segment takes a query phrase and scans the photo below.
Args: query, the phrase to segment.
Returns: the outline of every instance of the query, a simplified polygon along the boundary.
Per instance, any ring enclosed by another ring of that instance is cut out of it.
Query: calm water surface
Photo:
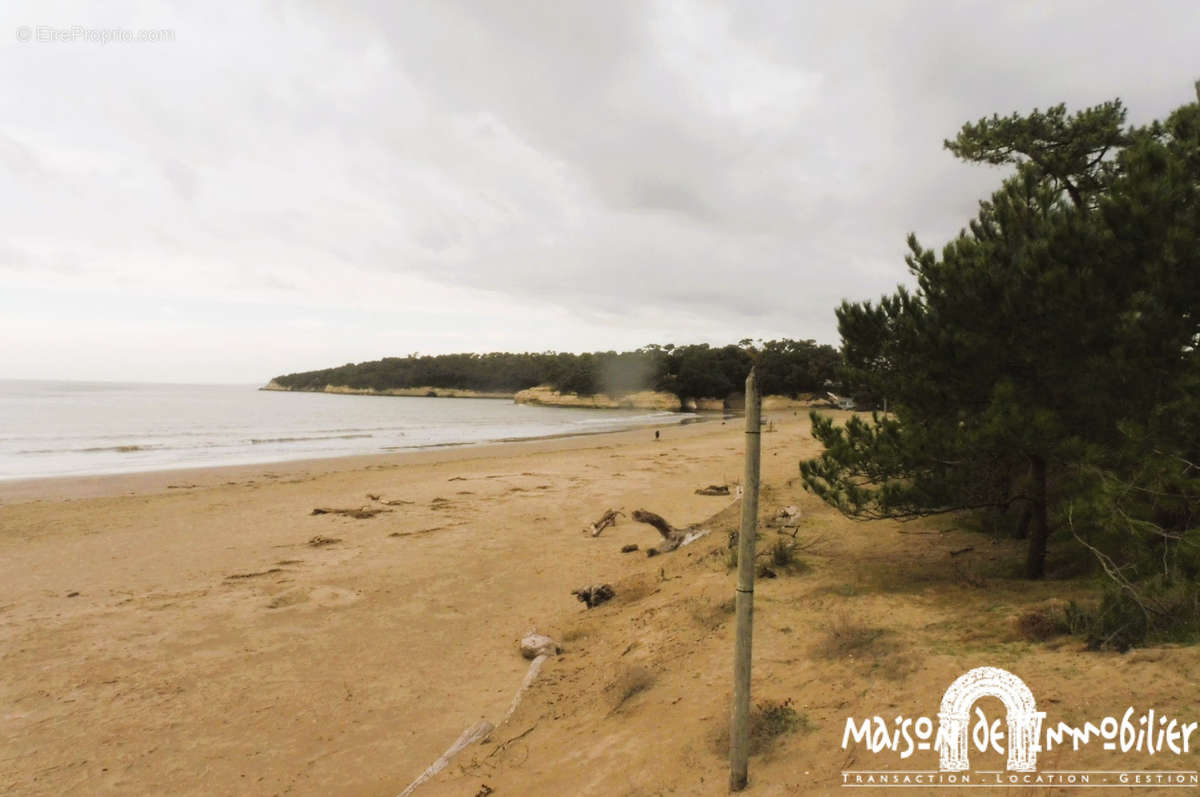
[[[193,385],[28,381],[0,381],[0,479],[130,472],[202,466],[259,463],[316,457],[377,453],[417,448],[617,430],[638,426],[678,423],[696,416],[668,412],[532,407],[505,400],[359,396],[261,391],[250,385]]]

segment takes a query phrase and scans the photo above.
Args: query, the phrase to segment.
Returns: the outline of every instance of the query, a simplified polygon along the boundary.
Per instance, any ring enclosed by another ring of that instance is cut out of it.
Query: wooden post
[[[736,593],[736,634],[733,702],[731,724],[730,770],[730,789],[738,792],[746,786],[748,778],[748,751],[754,580],[755,576],[755,553],[760,473],[761,405],[754,368],[745,382],[745,418],[746,426],[745,469],[741,525],[739,534],[738,571]]]

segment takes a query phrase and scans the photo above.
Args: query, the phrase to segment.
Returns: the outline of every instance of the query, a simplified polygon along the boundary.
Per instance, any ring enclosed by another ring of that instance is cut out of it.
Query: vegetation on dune
[[[563,393],[622,395],[642,390],[655,390],[676,394],[682,401],[699,398],[723,398],[740,390],[752,365],[758,364],[763,393],[790,396],[822,390],[825,383],[836,378],[841,357],[835,348],[808,340],[775,340],[754,342],[748,339],[731,346],[715,347],[707,345],[649,345],[631,352],[453,354],[397,357],[275,377],[276,384],[293,389],[322,390],[327,385],[376,390],[420,387],[466,389],[480,391],[511,392],[546,384]]]
[[[767,699],[756,703],[750,712],[748,745],[750,755],[759,756],[771,754],[777,745],[785,736],[796,733],[808,733],[815,729],[807,714],[796,710],[790,697],[783,700]],[[710,737],[712,750],[720,756],[728,755],[730,739],[730,731],[727,723],[722,723]]]
[[[1025,576],[1043,577],[1049,542],[1062,539],[1066,561],[1093,558],[1105,577],[1105,595],[1086,632],[1093,645],[1117,647],[1200,632],[1200,527],[1200,277],[1200,104],[1183,105],[1165,119],[1142,127],[1125,127],[1125,109],[1116,100],[1068,116],[1064,106],[965,125],[947,148],[965,161],[1016,166],[967,227],[938,254],[910,237],[907,264],[918,285],[871,302],[843,303],[837,312],[848,378],[889,401],[890,414],[840,425],[814,412],[814,434],[826,447],[825,454],[801,465],[805,486],[850,517],[906,519],[967,509],[982,514],[984,529],[1026,539]]]

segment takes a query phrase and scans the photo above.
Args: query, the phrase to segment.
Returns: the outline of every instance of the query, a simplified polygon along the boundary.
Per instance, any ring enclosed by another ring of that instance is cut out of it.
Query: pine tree
[[[870,423],[855,419],[840,427],[814,413],[814,435],[827,446],[824,455],[801,465],[806,486],[850,516],[910,518],[970,508],[1000,513],[1016,505],[1024,509],[1017,533],[1029,537],[1024,573],[1032,579],[1043,576],[1054,508],[1072,505],[1084,488],[1074,476],[1083,464],[1116,468],[1132,427],[1145,428],[1158,409],[1180,400],[1187,373],[1194,373],[1200,320],[1197,195],[1200,112],[1195,104],[1182,107],[1163,124],[1125,130],[1123,106],[1116,100],[1069,116],[1063,107],[966,124],[947,148],[964,160],[1017,166],[964,230],[937,255],[910,236],[907,264],[917,283],[916,291],[901,289],[877,302],[843,303],[837,312],[850,379],[889,399],[894,413]]]

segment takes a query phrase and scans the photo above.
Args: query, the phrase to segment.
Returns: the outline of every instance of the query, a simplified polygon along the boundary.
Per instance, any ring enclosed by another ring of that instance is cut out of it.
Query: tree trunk
[[[1047,517],[1046,462],[1042,456],[1034,455],[1030,457],[1033,499],[1034,499],[1032,525],[1029,536],[1025,574],[1028,579],[1039,579],[1043,577],[1049,531]]]
[[[1019,513],[1017,524],[1013,533],[1014,538],[1022,540],[1028,539],[1029,529],[1033,516],[1033,506],[1029,503],[1024,503]]]

